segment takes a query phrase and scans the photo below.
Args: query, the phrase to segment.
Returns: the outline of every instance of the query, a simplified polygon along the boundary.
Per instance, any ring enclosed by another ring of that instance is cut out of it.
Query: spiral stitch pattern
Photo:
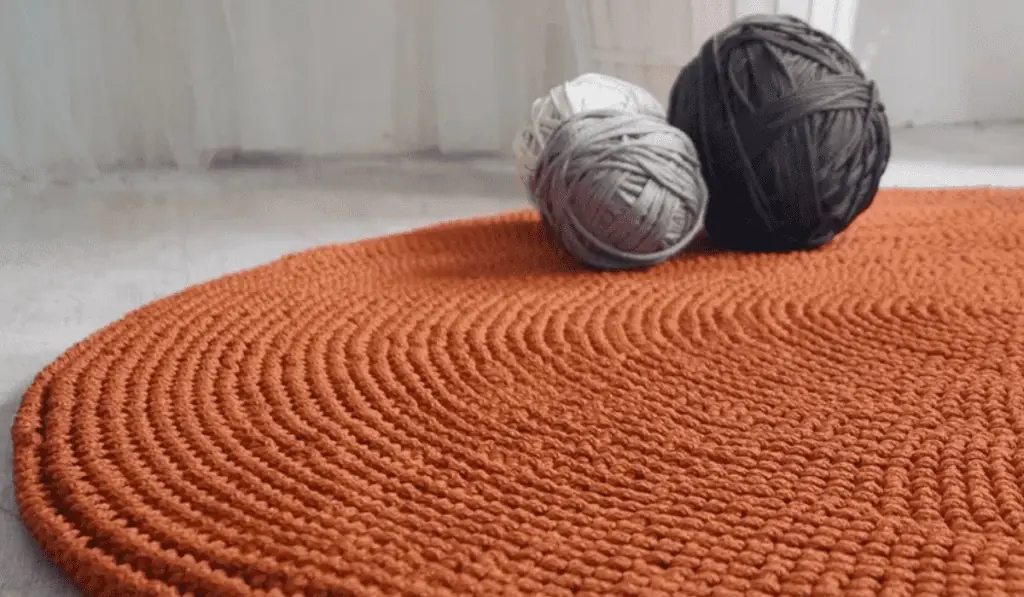
[[[25,396],[13,431],[17,496],[25,523],[52,559],[91,596],[369,596],[986,595],[1024,595],[1024,194],[1019,191],[886,191],[848,233],[819,251],[784,254],[729,254],[696,249],[646,272],[582,272],[547,240],[534,214],[524,213],[446,224],[392,237],[308,251],[186,290],[137,310],[77,345],[41,372]]]

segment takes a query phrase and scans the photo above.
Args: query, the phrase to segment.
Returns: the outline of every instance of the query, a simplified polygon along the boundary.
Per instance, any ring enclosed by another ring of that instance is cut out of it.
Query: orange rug
[[[456,223],[358,244],[321,248],[193,288],[136,311],[73,348],[41,373],[25,397],[14,430],[17,495],[24,520],[50,557],[92,596],[374,596],[995,595],[1024,595],[1024,191],[886,191],[850,231],[821,251],[784,255],[739,255],[696,250],[645,273],[577,272],[545,238],[529,213]]]

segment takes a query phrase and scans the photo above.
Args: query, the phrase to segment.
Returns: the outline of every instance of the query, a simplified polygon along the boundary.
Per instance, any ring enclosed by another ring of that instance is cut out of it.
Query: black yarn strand
[[[872,204],[891,153],[889,124],[876,85],[864,75],[852,54],[832,37],[791,16],[758,15],[738,20],[704,42],[696,57],[681,69],[670,94],[668,120],[692,139],[702,160],[702,170],[710,193],[705,227],[713,243],[725,248],[761,251],[809,250],[828,244]]]

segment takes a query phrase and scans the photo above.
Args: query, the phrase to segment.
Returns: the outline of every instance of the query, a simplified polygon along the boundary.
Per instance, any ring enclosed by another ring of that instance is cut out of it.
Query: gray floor
[[[45,187],[0,188],[0,427],[9,428],[23,392],[35,373],[70,345],[135,307],[196,282],[269,261],[285,253],[326,243],[343,242],[417,227],[443,220],[523,208],[527,205],[506,161],[440,162],[405,160],[228,170],[204,174],[159,174],[108,176],[86,182]],[[890,186],[1024,185],[1024,126],[898,130],[893,161],[884,182]],[[39,554],[18,520],[10,478],[11,441],[7,432],[0,434],[0,597],[60,597],[78,595]]]

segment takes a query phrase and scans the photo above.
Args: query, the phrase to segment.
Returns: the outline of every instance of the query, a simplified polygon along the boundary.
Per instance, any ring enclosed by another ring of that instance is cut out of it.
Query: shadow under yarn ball
[[[701,231],[707,207],[707,189],[700,171],[700,162],[693,144],[687,135],[658,116],[619,110],[591,110],[571,116],[553,130],[538,158],[535,171],[529,181],[530,191],[536,199],[543,223],[554,233],[562,247],[579,262],[597,269],[618,270],[648,267],[670,259],[685,249]]]
[[[671,91],[667,120],[691,136],[703,163],[703,173],[711,196],[705,225],[712,242],[720,248],[757,251],[783,251],[811,249],[826,245],[872,203],[890,157],[890,130],[875,84],[866,78],[854,58],[837,40],[792,16],[756,15],[739,19],[705,42],[697,56],[682,68]]]

